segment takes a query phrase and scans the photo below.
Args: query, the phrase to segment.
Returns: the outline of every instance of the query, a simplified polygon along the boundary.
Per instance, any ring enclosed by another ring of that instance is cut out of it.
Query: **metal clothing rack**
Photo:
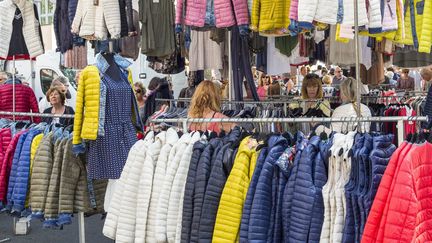
[[[25,112],[14,112],[0,111],[0,115],[13,115],[15,121],[15,116],[19,116],[40,117],[45,117],[64,118],[74,118],[74,115],[68,114],[59,115],[57,114],[35,113]],[[79,212],[78,215],[78,221],[79,227],[78,225],[79,231],[79,243],[85,243],[85,227],[84,212]],[[0,240],[0,242],[5,242],[1,240]]]
[[[389,117],[351,117],[329,118],[320,118],[316,117],[308,118],[244,118],[184,118],[162,119],[151,119],[150,122],[153,123],[182,123],[183,130],[186,131],[188,130],[188,123],[211,123],[209,122],[218,123],[315,123],[324,122],[324,123],[331,122],[329,123],[336,122],[356,122],[360,123],[365,122],[397,122],[398,138],[398,144],[402,143],[404,139],[404,121],[410,121],[427,122],[429,117],[423,116],[409,116],[399,117],[391,116]]]

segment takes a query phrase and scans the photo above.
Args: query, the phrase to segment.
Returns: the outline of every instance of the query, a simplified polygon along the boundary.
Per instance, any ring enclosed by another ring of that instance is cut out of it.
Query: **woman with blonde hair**
[[[204,80],[198,85],[192,98],[191,103],[188,114],[188,118],[229,118],[220,112],[221,102],[220,90],[214,83],[208,80]],[[190,130],[195,131],[201,130],[202,131],[211,131],[215,132],[219,134],[222,130],[226,131],[230,131],[235,125],[230,123],[211,122],[209,123],[191,123],[189,127]]]
[[[257,92],[260,99],[266,99],[267,94],[270,83],[270,76],[268,76],[264,73],[261,73],[258,81],[258,85]]]

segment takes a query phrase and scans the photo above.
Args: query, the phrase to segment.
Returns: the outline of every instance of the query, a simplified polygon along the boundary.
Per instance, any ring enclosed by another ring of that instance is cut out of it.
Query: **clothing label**
[[[153,3],[159,3],[161,1],[159,0],[153,0]]]

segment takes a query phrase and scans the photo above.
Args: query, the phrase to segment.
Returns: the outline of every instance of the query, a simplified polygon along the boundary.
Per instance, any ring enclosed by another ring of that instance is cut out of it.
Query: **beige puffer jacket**
[[[53,160],[53,153],[55,145],[52,142],[53,133],[49,133],[48,135],[43,138],[37,151],[35,157],[30,181],[31,185],[30,196],[30,203],[33,213],[37,215],[43,215],[48,190],[49,182],[51,175]]]

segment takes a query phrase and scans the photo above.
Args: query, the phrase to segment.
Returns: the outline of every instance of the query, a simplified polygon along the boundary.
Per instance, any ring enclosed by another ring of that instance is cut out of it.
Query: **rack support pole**
[[[403,120],[399,120],[397,123],[397,131],[398,141],[398,145],[401,145],[404,139],[404,122]]]
[[[79,212],[78,215],[79,234],[79,243],[85,243],[85,225],[84,216],[84,212]]]
[[[12,83],[13,81],[12,85],[13,95],[12,99],[14,100],[12,100],[13,106],[13,112],[15,113],[16,111],[16,101],[15,103],[16,96],[15,91],[16,93],[15,88],[15,78],[16,72],[15,68],[16,70],[15,56],[13,56],[13,62],[12,79]],[[13,115],[13,121],[17,120],[16,119],[15,115],[14,113]]]
[[[361,115],[361,94],[360,90],[361,90],[360,86],[362,83],[360,79],[360,56],[359,35],[359,26],[358,19],[359,21],[358,10],[358,0],[354,0],[354,16],[355,46],[355,65],[357,85],[356,90],[357,88],[357,95],[356,99],[357,105],[357,116],[360,117]],[[359,122],[358,127],[359,131],[361,131],[361,125]]]
[[[228,31],[228,48],[229,56],[228,60],[229,64],[228,79],[228,100],[231,102],[233,99],[233,79],[232,60],[232,48],[231,43],[232,35],[231,31],[232,30]],[[229,106],[231,110],[232,109],[231,104],[230,102]]]

